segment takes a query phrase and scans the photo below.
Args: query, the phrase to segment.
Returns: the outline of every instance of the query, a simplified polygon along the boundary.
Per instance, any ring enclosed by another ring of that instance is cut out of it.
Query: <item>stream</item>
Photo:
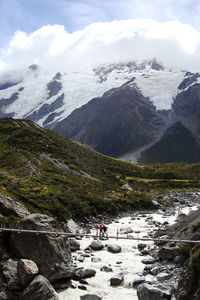
[[[83,267],[89,269],[93,269],[97,272],[94,277],[86,279],[88,283],[85,287],[88,290],[83,290],[77,287],[81,285],[78,281],[73,281],[74,288],[69,288],[60,292],[59,293],[59,300],[80,300],[80,295],[91,294],[97,294],[101,296],[103,300],[125,300],[138,299],[136,289],[132,287],[133,280],[142,277],[145,265],[141,261],[151,256],[145,255],[144,257],[138,249],[138,244],[147,244],[146,249],[154,248],[154,242],[150,241],[128,240],[129,239],[120,240],[114,239],[102,240],[103,245],[110,244],[116,244],[122,247],[122,251],[116,254],[108,252],[105,247],[99,251],[93,251],[85,257],[85,249],[89,246],[93,239],[85,237],[78,241],[80,244],[80,250],[72,253],[73,258],[78,267]],[[128,235],[138,238],[139,237],[150,237],[152,232],[154,232],[168,222],[169,224],[173,224],[180,213],[188,214],[192,210],[197,209],[198,205],[189,206],[185,205],[179,205],[166,211],[160,210],[149,212],[151,211],[136,211],[129,214],[131,215],[117,219],[108,225],[108,235],[112,236],[116,236],[117,230],[121,236],[128,236],[119,232],[128,229],[134,231]],[[110,284],[110,278],[119,273],[124,273],[124,281],[119,287],[112,287]],[[149,282],[155,281],[155,276],[149,274],[145,276],[145,280]],[[104,266],[112,268],[112,272],[99,271]],[[70,224],[74,231],[78,229],[78,227],[72,220]],[[91,230],[91,234],[96,234],[96,230]]]

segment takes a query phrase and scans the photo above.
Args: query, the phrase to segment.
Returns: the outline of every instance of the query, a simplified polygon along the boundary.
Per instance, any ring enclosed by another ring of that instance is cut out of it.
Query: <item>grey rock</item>
[[[10,300],[9,296],[4,292],[2,292],[4,291],[0,292],[0,300]]]
[[[164,294],[164,292],[158,288],[149,284],[145,283],[138,286],[137,291],[138,300],[163,300]]]
[[[30,212],[20,203],[16,201],[11,198],[4,196],[1,193],[0,195],[0,210],[1,214],[6,215],[4,216],[14,215],[19,217],[22,218],[27,216],[30,215]]]
[[[143,265],[144,264],[152,264],[156,261],[155,258],[151,257],[149,257],[142,260]]]
[[[80,243],[74,239],[71,239],[69,240],[70,244],[70,249],[72,252],[76,251],[80,249]]]
[[[75,271],[75,278],[79,280],[82,279],[93,277],[95,276],[96,272],[95,270],[91,269],[84,269],[82,268]]]
[[[139,278],[134,278],[132,283],[132,287],[136,287],[142,283],[146,282],[145,281],[145,277],[137,277]]]
[[[40,275],[33,280],[23,292],[21,299],[22,300],[57,300],[59,299],[57,294],[53,288],[50,283],[47,279]]]
[[[167,272],[162,272],[158,274],[157,277],[158,281],[162,281],[160,282],[170,279],[172,276],[172,274],[166,273]]]
[[[171,260],[176,256],[177,256],[179,248],[177,247],[171,247],[166,246],[162,247],[161,249],[159,249],[158,253],[158,257],[162,259],[163,260]]]
[[[120,234],[122,234],[133,233],[133,229],[131,227],[127,227],[125,228],[120,228]]]
[[[19,284],[23,286],[27,286],[38,273],[38,268],[34,261],[25,259],[20,259],[18,262],[17,270],[18,272],[18,278]]]
[[[121,285],[122,281],[123,283],[124,278],[124,274],[123,273],[119,273],[115,275],[110,279],[110,282],[111,286],[117,286]]]
[[[144,249],[145,247],[146,249],[146,244],[141,243],[140,242],[137,246],[140,251]]]
[[[102,300],[102,297],[100,295],[96,294],[87,294],[80,296],[80,299],[83,300]]]
[[[10,259],[3,265],[2,269],[4,278],[7,284],[8,289],[10,290],[14,290],[19,289],[18,278],[17,269],[18,261],[15,261],[11,259]]]
[[[100,271],[107,272],[113,272],[112,268],[107,266],[104,266],[100,268]]]
[[[96,240],[92,241],[92,243],[88,246],[93,250],[101,250],[105,247],[104,246],[102,242],[98,240]]]
[[[150,270],[150,274],[155,275],[157,275],[159,273],[160,269],[159,267],[155,267]]]
[[[62,278],[72,278],[74,274],[74,271],[72,267],[72,261],[69,242],[66,236],[41,234],[24,233],[18,234],[11,234],[9,242],[12,253],[15,257],[26,257],[26,258],[34,261],[37,265],[41,274],[50,280],[54,280]],[[21,221],[20,225],[24,227],[29,226],[34,229],[47,229],[47,227],[49,231],[53,231],[60,230],[55,220],[49,216],[38,214],[32,214],[25,218]]]
[[[116,244],[108,244],[107,246],[107,250],[110,252],[114,253],[118,253],[121,252],[121,246],[120,246]]]

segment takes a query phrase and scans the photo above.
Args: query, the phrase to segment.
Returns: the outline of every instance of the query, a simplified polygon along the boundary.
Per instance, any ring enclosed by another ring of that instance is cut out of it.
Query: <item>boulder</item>
[[[19,289],[18,278],[17,269],[18,261],[17,261],[10,259],[3,265],[2,269],[3,273],[3,276],[7,284],[8,289],[11,290],[15,290]]]
[[[80,244],[77,240],[73,239],[70,239],[69,241],[70,245],[70,249],[72,252],[76,251],[80,249]]]
[[[55,290],[53,288],[50,283],[47,279],[40,275],[33,280],[23,292],[22,295],[21,300],[57,300],[59,299],[57,294]]]
[[[111,286],[117,286],[121,285],[122,281],[123,283],[124,278],[124,274],[123,273],[119,273],[115,275],[111,278],[110,277],[110,282]]]
[[[72,266],[72,261],[69,242],[66,236],[61,236],[53,234],[37,234],[27,232],[29,233],[12,234],[9,239],[10,247],[12,253],[15,257],[22,258],[26,257],[26,258],[34,261],[37,265],[41,274],[50,280],[54,280],[62,278],[69,278],[73,277],[74,272]],[[38,214],[31,214],[22,220],[19,225],[24,227],[28,227],[34,229],[41,230],[56,231],[61,230],[54,219],[46,215]]]
[[[83,300],[102,300],[102,297],[100,295],[96,294],[87,294],[80,296],[80,299]]]
[[[150,257],[143,259],[141,262],[144,264],[152,264],[156,261],[155,258],[151,257]]]
[[[173,260],[173,258],[177,256],[179,248],[177,247],[171,247],[165,246],[161,248],[160,248],[158,252],[158,257],[163,260]]]
[[[157,280],[161,282],[162,282],[171,278],[172,276],[173,275],[165,272],[160,272],[157,276]]]
[[[146,282],[145,281],[145,277],[139,277],[134,279],[133,278],[132,287],[136,287],[142,283]]]
[[[7,216],[13,215],[17,216],[21,218],[23,218],[29,215],[30,215],[30,213],[25,207],[25,206],[20,203],[16,201],[11,198],[4,196],[1,193],[0,195],[0,211],[2,215]]]
[[[122,234],[133,233],[133,229],[131,227],[128,227],[124,228],[120,228],[119,232],[120,230],[120,234]]]
[[[107,266],[104,266],[100,268],[100,271],[107,272],[113,272],[112,268]]]
[[[140,284],[137,289],[137,292],[138,300],[163,300],[165,295],[164,291],[163,291],[158,288],[146,283],[142,284]]]
[[[156,275],[160,272],[160,268],[158,267],[154,267],[150,270],[150,274],[155,275]]]
[[[26,286],[27,286],[38,273],[39,270],[38,269],[37,265],[31,260],[24,259],[20,259],[18,262],[17,270],[18,272],[18,280],[20,285],[25,287]]]
[[[92,250],[101,250],[105,247],[104,246],[102,242],[98,240],[94,240],[94,242],[93,240],[89,246]]]
[[[114,253],[118,253],[121,252],[121,246],[120,246],[116,244],[108,244],[107,246],[107,250],[110,252]]]
[[[91,269],[86,269],[80,268],[82,269],[79,269],[75,271],[75,279],[79,280],[82,279],[89,278],[95,276],[96,272],[95,270]]]
[[[141,243],[140,242],[137,246],[140,251],[142,251],[145,247],[146,249],[146,244]]]

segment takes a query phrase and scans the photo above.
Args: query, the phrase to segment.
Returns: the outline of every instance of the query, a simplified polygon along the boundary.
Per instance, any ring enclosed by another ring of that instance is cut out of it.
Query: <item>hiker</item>
[[[99,236],[102,237],[104,235],[103,226],[104,225],[100,225],[99,228],[99,232],[100,232]]]
[[[107,226],[105,225],[103,225],[103,236],[104,236],[108,237],[107,230]]]

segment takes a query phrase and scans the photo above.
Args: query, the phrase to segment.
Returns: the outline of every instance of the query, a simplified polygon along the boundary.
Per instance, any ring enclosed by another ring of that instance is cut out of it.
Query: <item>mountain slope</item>
[[[7,119],[0,119],[0,193],[22,203],[32,212],[38,212],[47,214],[55,217],[60,220],[65,220],[71,217],[79,219],[89,216],[93,216],[104,213],[109,213],[113,214],[125,209],[144,207],[143,208],[152,207],[152,191],[159,191],[165,189],[192,189],[200,186],[198,179],[200,178],[200,165],[169,164],[165,166],[161,165],[144,166],[125,162],[107,157],[96,152],[87,146],[71,140],[48,130],[42,128],[30,121]],[[123,184],[129,184],[133,191],[127,190]],[[170,181],[162,181],[170,175]],[[175,181],[171,181],[174,177]]]
[[[163,126],[163,121],[150,101],[142,95],[133,79],[127,83],[118,88],[113,89],[106,93],[100,98],[93,99],[87,104],[76,110],[68,117],[59,123],[54,129],[56,131],[77,140],[84,142],[88,144],[98,151],[105,154],[116,157],[130,150],[135,150],[153,141]]]
[[[176,122],[166,130],[160,140],[152,146],[144,151],[141,156],[139,160],[141,162],[158,162],[162,163],[173,162],[200,162],[200,143],[194,135],[180,122]]]

